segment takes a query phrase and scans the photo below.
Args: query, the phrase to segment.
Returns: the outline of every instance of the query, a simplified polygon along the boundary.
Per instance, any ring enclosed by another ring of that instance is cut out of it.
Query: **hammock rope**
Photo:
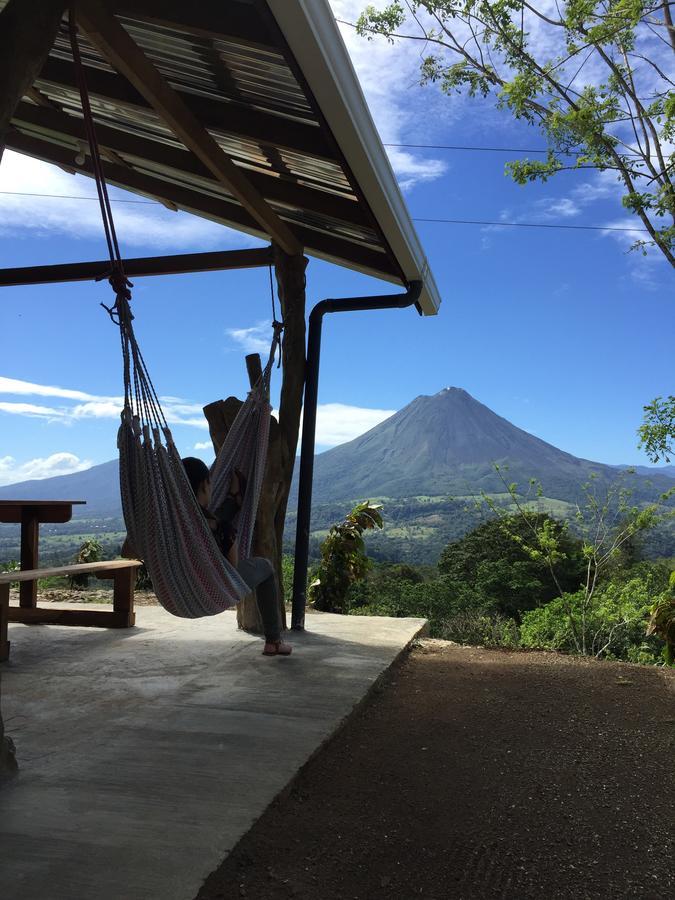
[[[76,25],[72,13],[69,18],[70,40],[77,74],[85,128],[111,265],[108,277],[116,298],[111,308],[101,304],[119,329],[123,364],[124,404],[118,436],[121,498],[125,523],[131,544],[148,569],[156,596],[165,609],[177,616],[192,618],[217,614],[241,601],[251,591],[236,570],[223,555],[192,490],[157,393],[135,335],[131,307],[131,284],[126,277],[112,214],[77,37]],[[239,554],[244,559],[250,556],[257,510],[266,464],[271,408],[269,400],[271,374],[284,326],[274,316],[270,354],[264,369],[239,410],[211,469],[212,497],[209,511],[217,517],[223,508],[234,472],[246,478],[246,488],[237,520]]]

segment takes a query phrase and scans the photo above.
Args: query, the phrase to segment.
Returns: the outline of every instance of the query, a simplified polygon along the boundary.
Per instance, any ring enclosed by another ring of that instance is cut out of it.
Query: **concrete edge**
[[[398,651],[389,664],[374,680],[362,697],[342,719],[337,722],[333,731],[322,740],[286,784],[273,798],[260,814],[253,821],[247,830],[240,837],[230,850],[226,852],[214,870],[208,874],[200,887],[199,891],[211,876],[233,852],[250,831],[271,807],[282,802],[289,796],[302,775],[318,756],[325,749],[338,737],[348,723],[370,702],[374,695],[379,693],[383,690],[393,674],[399,670],[416,643],[421,639],[429,636],[429,621],[424,619],[413,635]]]

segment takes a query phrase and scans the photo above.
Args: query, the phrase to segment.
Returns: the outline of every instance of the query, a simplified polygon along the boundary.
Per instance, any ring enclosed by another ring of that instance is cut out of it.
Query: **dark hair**
[[[208,466],[201,459],[194,457],[188,457],[181,459],[192,489],[196,496],[200,486],[205,481],[210,480],[210,474]]]

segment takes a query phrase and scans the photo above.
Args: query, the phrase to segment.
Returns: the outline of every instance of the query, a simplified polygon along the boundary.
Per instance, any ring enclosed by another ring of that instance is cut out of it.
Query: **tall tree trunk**
[[[273,562],[278,579],[282,622],[286,625],[282,588],[282,548],[284,521],[293,472],[299,429],[305,374],[305,269],[308,261],[302,256],[289,256],[275,247],[275,266],[282,316],[285,327],[282,348],[282,364],[283,370],[279,418],[271,420],[266,472],[262,488],[252,551],[254,555],[266,557]],[[210,404],[204,409],[215,451],[219,450],[235,418],[242,401],[232,397]],[[238,626],[248,631],[262,633],[262,626],[254,594],[237,605]]]
[[[0,163],[2,158],[6,135],[14,110],[39,73],[53,44],[58,26],[67,4],[62,0],[11,0],[0,14]],[[17,769],[12,740],[5,735],[2,717],[0,709],[0,782]]]

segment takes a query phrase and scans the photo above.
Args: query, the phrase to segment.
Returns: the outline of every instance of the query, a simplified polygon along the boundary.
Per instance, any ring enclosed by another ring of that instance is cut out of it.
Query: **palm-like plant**
[[[367,572],[370,562],[365,552],[364,531],[384,527],[380,506],[366,501],[355,506],[342,522],[332,526],[321,547],[322,560],[316,578],[310,585],[309,592],[310,601],[317,610],[338,613],[347,613],[349,605],[348,593],[350,585],[363,578]]]

